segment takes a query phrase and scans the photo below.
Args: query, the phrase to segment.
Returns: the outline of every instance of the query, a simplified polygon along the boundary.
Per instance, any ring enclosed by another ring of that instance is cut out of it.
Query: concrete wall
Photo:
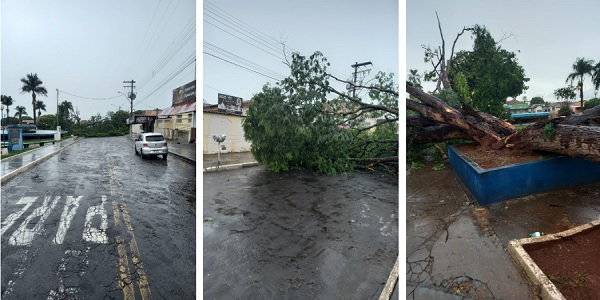
[[[512,165],[490,169],[483,169],[453,146],[448,146],[448,155],[450,163],[456,175],[468,189],[480,205],[486,205],[513,198],[565,188],[573,187],[600,181],[600,163],[573,157],[557,157],[526,163]]]
[[[218,153],[218,143],[214,141],[212,135],[215,134],[221,135],[226,134],[226,140],[221,144],[226,146],[226,150],[221,150],[221,153],[240,152],[245,152],[250,151],[250,143],[245,140],[242,125],[244,117],[236,115],[229,115],[207,112],[203,112],[203,134],[202,138],[203,146],[203,154],[211,154]]]
[[[192,128],[195,128],[196,123],[195,120],[195,112],[187,112],[182,114],[170,116],[169,118],[163,119],[158,119],[156,126],[154,131],[163,134],[166,138],[170,140],[174,140],[187,143],[191,140],[196,140],[192,136]]]

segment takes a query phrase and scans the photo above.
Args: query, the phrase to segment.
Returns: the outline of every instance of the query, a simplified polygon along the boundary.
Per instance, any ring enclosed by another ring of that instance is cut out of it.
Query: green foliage
[[[550,122],[544,126],[544,133],[548,140],[552,141],[556,133],[556,130],[553,123]]]
[[[499,118],[508,122],[511,123],[515,122],[515,120],[512,116],[511,112],[507,110],[503,110],[499,117]]]
[[[421,162],[413,161],[411,164],[411,168],[417,170],[423,168],[425,165]]]
[[[468,91],[472,91],[473,106],[474,108],[491,114],[499,117],[503,110],[503,105],[507,97],[514,97],[520,94],[529,87],[524,84],[530,79],[525,77],[524,69],[518,62],[515,54],[501,48],[483,26],[475,25],[473,32],[474,42],[472,51],[461,51],[456,54],[453,60],[449,75],[449,79],[453,88],[457,88],[461,72],[465,76],[468,86]]]
[[[542,97],[536,96],[537,97],[533,97],[530,102],[530,105],[539,104],[544,104],[545,102]]]
[[[125,120],[129,117],[129,113],[123,110],[120,110],[116,112],[108,112],[104,118],[99,114],[90,118],[90,124],[81,124],[77,123],[73,124],[71,132],[74,135],[88,137],[98,137],[121,136],[128,134],[129,130]]]
[[[359,100],[351,101],[341,96],[335,99],[327,99],[328,94],[335,91],[329,84],[329,76],[325,70],[329,64],[321,53],[317,52],[309,57],[302,56],[297,53],[292,54],[291,75],[276,86],[265,85],[260,93],[255,94],[243,125],[245,139],[251,142],[251,152],[258,162],[268,167],[269,170],[276,172],[300,169],[309,169],[320,173],[333,174],[351,171],[356,166],[355,159],[381,157],[388,155],[397,155],[398,143],[396,119],[387,112],[372,108],[362,111]],[[371,89],[368,93],[374,104],[398,109],[398,97],[386,92]],[[384,90],[397,90],[393,83],[393,74],[377,73],[375,85]],[[382,118],[387,120],[370,133],[363,125],[367,118]]]
[[[441,91],[432,93],[432,95],[447,103],[449,105],[454,108],[459,108],[462,106],[461,105],[458,94],[452,89],[450,88],[448,89],[442,89]]]
[[[21,89],[21,93],[31,93],[32,97],[32,103],[34,123],[37,123],[36,112],[37,111],[36,106],[37,101],[36,100],[36,95],[40,95],[47,96],[47,92],[46,87],[42,86],[43,82],[39,78],[36,73],[31,73],[26,75],[27,76],[20,79],[23,84]]]
[[[456,74],[455,85],[456,92],[458,96],[459,101],[463,103],[469,103],[470,102],[469,87],[465,75],[461,73]]]
[[[418,70],[416,69],[410,69],[409,71],[408,80],[412,85],[420,89],[422,89],[421,80],[421,75],[418,74]]]
[[[558,115],[568,115],[572,113],[572,112],[569,106],[564,106],[560,108],[558,112]]]
[[[596,91],[600,89],[600,60],[594,67],[594,73],[592,76],[592,82]]]
[[[38,129],[49,130],[55,130],[56,128],[56,116],[52,114],[46,114],[38,118],[37,122],[37,127]]]
[[[438,171],[446,169],[446,166],[442,163],[438,164],[437,164],[432,167],[433,170]]]
[[[349,171],[353,166],[348,160],[349,148],[352,135],[350,131],[338,128],[335,124],[318,114],[318,109],[322,109],[322,103],[318,101],[303,101],[296,96],[294,101],[283,95],[281,88],[265,85],[262,91],[252,98],[253,102],[248,109],[246,118],[243,124],[245,139],[252,142],[251,151],[256,160],[275,172],[306,168],[323,173],[334,174],[338,171]],[[310,91],[301,91],[304,95],[308,95]]]
[[[567,100],[567,101],[575,98],[576,96],[576,88],[572,86],[569,86],[561,88],[554,90],[554,94],[559,100],[562,99]]]
[[[589,60],[584,58],[578,57],[575,62],[572,66],[573,72],[568,75],[566,82],[570,82],[572,86],[574,80],[578,80],[577,86],[580,92],[580,101],[583,102],[583,82],[586,75],[592,76],[593,81],[594,64],[594,60]]]
[[[584,109],[589,109],[595,107],[594,105],[598,106],[599,104],[600,106],[600,98],[596,99],[593,98],[585,101],[584,102]]]

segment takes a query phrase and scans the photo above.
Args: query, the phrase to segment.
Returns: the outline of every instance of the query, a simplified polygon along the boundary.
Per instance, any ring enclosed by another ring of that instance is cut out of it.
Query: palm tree
[[[23,114],[28,115],[26,111],[26,108],[22,106],[16,106],[15,111],[16,109],[15,117],[18,116],[19,120],[19,124],[21,124]]]
[[[575,62],[572,67],[574,72],[568,75],[566,82],[570,80],[572,85],[574,79],[578,79],[578,85],[580,92],[581,107],[583,111],[583,85],[584,75],[588,75],[592,76],[592,73],[594,69],[594,60],[587,60],[584,58],[577,58]]]
[[[9,106],[13,105],[13,100],[11,96],[1,95],[1,103],[6,106],[7,114],[7,121],[4,122],[6,123],[4,124],[8,124],[6,122],[8,122],[9,118],[8,117],[10,116],[9,111]]]
[[[599,62],[595,65],[594,69],[594,73],[592,77],[592,79],[595,89],[596,90],[600,89],[600,62]]]
[[[45,111],[46,113],[46,105],[42,102],[44,101],[39,100],[37,101],[35,106],[38,111],[38,119],[40,118],[41,114],[41,110]]]
[[[41,94],[39,95],[47,96],[47,92],[46,88],[42,86],[43,82],[39,79],[36,73],[31,73],[26,75],[26,77],[20,79],[23,84],[21,93],[25,93],[27,92],[32,94],[32,100],[34,124],[38,122],[35,114],[36,108],[36,94]]]

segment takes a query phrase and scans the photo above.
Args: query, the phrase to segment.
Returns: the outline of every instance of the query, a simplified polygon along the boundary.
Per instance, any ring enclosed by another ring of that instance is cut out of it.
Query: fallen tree
[[[407,117],[407,128],[411,129],[411,134],[407,135],[412,143],[419,144],[446,141],[459,138],[475,141],[484,150],[508,148],[523,151],[545,151],[600,162],[600,106],[587,110],[583,114],[545,120],[536,123],[520,131],[516,131],[513,125],[492,115],[479,111],[474,110],[468,103],[463,102],[460,109],[453,108],[443,101],[407,83],[405,91],[418,100],[406,99],[406,109],[418,113]]]

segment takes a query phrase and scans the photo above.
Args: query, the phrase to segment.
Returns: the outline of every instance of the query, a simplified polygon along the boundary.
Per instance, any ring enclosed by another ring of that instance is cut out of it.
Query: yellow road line
[[[119,211],[121,211],[124,225],[129,233],[130,237],[129,247],[132,255],[132,262],[138,276],[138,284],[141,296],[143,300],[152,300],[151,293],[147,276],[144,270],[138,246],[135,238],[134,231],[126,205],[123,201],[124,197],[123,186],[117,182],[114,182],[114,173],[110,172],[110,180],[109,180],[111,195],[114,195],[115,189],[120,200],[112,203],[114,214],[115,226],[118,226],[120,222],[120,216]],[[119,256],[119,269],[121,280],[119,286],[123,288],[124,296],[125,300],[135,299],[133,284],[129,276],[129,272],[127,252],[123,241],[120,236],[117,236],[117,240]],[[114,166],[114,161],[109,158],[110,171]]]
[[[138,275],[138,282],[142,299],[147,300],[151,299],[151,294],[149,285],[147,277],[143,268],[143,265],[140,259],[140,255],[136,240],[134,235],[133,228],[131,224],[129,215],[126,204],[121,204],[121,208],[123,213],[123,219],[125,224],[128,229],[131,239],[129,244],[132,255],[132,260],[134,264],[136,271]]]
[[[129,277],[129,264],[124,242],[119,235],[116,238],[117,243],[117,247],[119,255],[119,270],[120,278],[119,285],[123,290],[124,300],[131,300],[135,299],[134,288],[130,278]]]
[[[115,226],[118,226],[119,224],[119,212],[117,204],[118,203],[114,201],[112,202],[113,210],[114,214]]]

